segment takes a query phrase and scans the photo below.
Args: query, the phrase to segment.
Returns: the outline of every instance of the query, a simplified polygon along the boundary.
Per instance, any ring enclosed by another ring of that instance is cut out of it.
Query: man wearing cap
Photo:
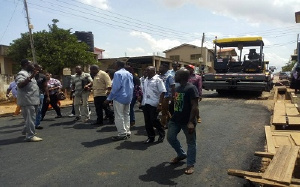
[[[201,76],[194,73],[194,71],[195,67],[192,65],[188,65],[187,64],[186,69],[188,69],[190,73],[190,76],[188,82],[189,82],[195,86],[196,86],[197,89],[199,94],[199,101],[203,100],[202,99],[202,78]],[[200,123],[201,123],[201,121],[200,114],[198,114],[197,118],[197,122]]]
[[[42,138],[35,136],[35,127],[36,115],[38,107],[40,103],[40,99],[39,88],[36,81],[34,77],[37,73],[32,63],[26,59],[22,59],[21,64],[22,70],[17,74],[16,81],[18,87],[17,91],[18,91],[17,101],[19,106],[21,106],[22,114],[24,118],[25,122],[24,128],[22,132],[23,135],[27,135],[25,141],[34,142],[42,141]]]

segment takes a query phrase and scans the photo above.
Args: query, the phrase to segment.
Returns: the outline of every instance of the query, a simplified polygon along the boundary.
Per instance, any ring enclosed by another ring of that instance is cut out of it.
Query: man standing
[[[129,138],[130,138],[131,134],[130,127],[130,115],[129,117],[130,109],[130,103],[132,99],[133,95],[133,87],[134,89],[133,80],[133,75],[124,69],[125,65],[125,62],[119,61],[118,60],[115,64],[115,69],[117,70],[114,74],[113,80],[112,89],[105,103],[108,104],[110,100],[111,101],[113,100],[114,113],[115,117],[115,124],[117,128],[118,134],[117,136],[112,136],[112,140],[116,141],[121,140],[125,140]]]
[[[161,123],[165,129],[166,127],[167,129],[167,124],[171,116],[170,112],[169,111],[169,101],[173,98],[175,91],[175,83],[174,79],[170,73],[168,71],[169,67],[168,64],[161,64],[159,71],[160,75],[158,76],[163,80],[166,90],[162,103],[162,108]]]
[[[156,67],[150,66],[146,68],[147,72],[147,76],[149,76],[145,79],[144,84],[142,87],[143,94],[143,98],[142,102],[145,125],[145,126],[147,133],[148,138],[144,143],[146,144],[153,143],[155,139],[155,134],[154,127],[157,129],[159,137],[157,141],[158,143],[163,142],[163,141],[165,137],[165,132],[158,118],[158,114],[160,110],[161,112],[162,103],[166,89],[163,82],[156,73],[155,68]]]
[[[11,82],[8,88],[6,93],[6,97],[9,98],[9,94],[11,90],[14,100],[14,101],[17,105],[15,111],[13,115],[15,116],[20,114],[21,107],[20,109],[20,107],[17,103],[17,84],[15,80]]]
[[[111,88],[111,80],[108,74],[105,72],[99,69],[100,68],[96,65],[92,65],[90,68],[90,73],[93,79],[92,87],[94,99],[94,103],[96,110],[97,117],[97,121],[91,125],[103,125],[103,108],[105,111],[105,113],[107,117],[108,117],[110,122],[114,121],[113,111],[109,110],[107,106],[107,105],[104,104],[104,102],[107,98],[108,92]]]
[[[82,122],[87,122],[90,118],[88,102],[88,100],[90,92],[90,88],[92,84],[93,81],[90,75],[91,74],[85,73],[83,72],[81,66],[76,66],[75,69],[76,74],[72,76],[71,81],[72,87],[72,91],[74,91],[74,104],[75,114],[76,116],[75,121],[77,121],[81,119],[81,115],[83,117]],[[81,100],[82,102],[82,107],[80,107],[81,105]]]
[[[188,69],[190,73],[190,76],[188,82],[189,82],[194,85],[197,89],[199,94],[199,101],[203,100],[202,99],[202,77],[200,75],[196,75],[194,72],[194,66],[192,65],[188,65],[187,67],[186,65],[186,69]],[[200,113],[199,115],[198,113],[197,118],[197,122],[200,123],[201,123]]]
[[[172,64],[172,70],[169,70],[168,73],[172,75],[173,79],[175,79],[175,75],[176,71],[180,68],[180,64],[176,61],[175,60]],[[171,101],[169,107],[169,111],[171,115],[172,116],[174,112],[174,101],[172,96]],[[175,83],[175,87],[179,86],[179,83]]]
[[[42,66],[38,65],[39,64],[34,64],[34,66],[37,72],[40,72],[35,75],[35,77],[36,81],[39,88],[40,98],[40,105],[39,103],[36,119],[35,128],[38,129],[43,129],[43,128],[40,124],[42,116],[42,112],[41,114],[44,98],[45,96],[46,98],[45,102],[49,103],[50,101],[49,93],[48,89],[47,80],[46,76],[43,73],[43,71]]]
[[[22,59],[21,64],[22,70],[17,74],[16,81],[18,88],[18,103],[21,107],[23,118],[24,116],[25,123],[24,130],[23,128],[22,134],[26,134],[26,138],[25,141],[34,142],[42,141],[42,138],[35,136],[35,123],[37,110],[39,103],[40,105],[39,93],[39,89],[36,81],[34,78],[37,72],[35,71],[32,63],[26,59]]]
[[[180,83],[180,86],[176,88],[175,97],[174,104],[175,102],[174,109],[174,114],[168,124],[168,130],[167,139],[170,145],[173,147],[177,154],[177,157],[173,158],[170,163],[172,164],[176,164],[183,160],[187,157],[187,167],[185,171],[186,174],[192,174],[194,171],[194,165],[196,161],[196,133],[195,129],[196,123],[196,118],[199,112],[198,109],[198,99],[199,95],[196,87],[190,83],[188,83],[189,75],[189,71],[186,69],[182,69],[177,71],[175,77],[175,81]],[[177,136],[181,129],[185,134],[188,147],[187,154],[183,149],[177,137]]]

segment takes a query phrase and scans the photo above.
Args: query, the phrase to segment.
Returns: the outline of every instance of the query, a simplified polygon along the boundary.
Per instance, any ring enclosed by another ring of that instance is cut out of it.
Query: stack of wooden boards
[[[300,130],[275,130],[277,125],[278,126],[286,127],[291,126],[296,126],[300,125],[300,115],[297,108],[297,105],[291,103],[291,100],[277,100],[277,95],[275,94],[274,105],[274,110],[273,117],[271,122],[271,126],[265,126],[266,139],[267,145],[267,152],[255,152],[255,155],[271,159],[269,164],[264,172],[265,173],[260,173],[231,169],[228,170],[228,174],[231,175],[242,177],[250,181],[261,184],[275,186],[300,186],[300,179],[292,178],[297,159],[300,157],[299,153],[300,141]],[[275,89],[276,94],[279,91]]]

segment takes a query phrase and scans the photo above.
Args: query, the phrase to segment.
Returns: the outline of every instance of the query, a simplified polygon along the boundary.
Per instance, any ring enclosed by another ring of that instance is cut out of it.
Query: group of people
[[[135,125],[135,117],[133,108],[137,100],[140,102],[144,117],[145,127],[147,134],[147,138],[143,143],[148,144],[155,142],[155,136],[158,135],[157,143],[163,142],[166,136],[169,143],[177,153],[177,156],[171,160],[170,164],[176,164],[182,160],[187,158],[187,167],[184,173],[191,174],[194,172],[194,165],[196,161],[196,133],[195,129],[197,122],[201,122],[198,107],[198,103],[202,97],[202,83],[201,76],[194,74],[194,66],[190,65],[180,69],[179,65],[176,61],[172,65],[173,69],[169,70],[168,64],[161,64],[157,73],[155,67],[149,66],[145,69],[141,78],[138,78],[134,73],[132,68],[128,66],[122,61],[118,61],[114,63],[116,72],[111,74],[102,70],[96,65],[90,65],[90,73],[83,72],[81,66],[76,66],[75,70],[76,74],[71,76],[71,87],[74,98],[75,121],[81,120],[85,123],[90,121],[90,116],[88,99],[91,91],[93,92],[94,102],[97,118],[93,125],[103,125],[104,116],[103,111],[105,112],[105,117],[112,123],[114,122],[117,129],[117,135],[112,137],[113,141],[125,140],[131,137],[130,127]],[[26,59],[21,61],[22,70],[17,75],[15,81],[17,85],[17,102],[21,109],[25,121],[25,125],[22,132],[26,137],[26,141],[39,141],[43,140],[35,135],[35,129],[40,128],[40,122],[44,117],[50,103],[55,110],[58,118],[62,117],[59,106],[57,104],[57,98],[54,93],[62,87],[59,81],[51,78],[49,73],[42,74],[40,65],[34,65]],[[177,135],[182,129],[186,137],[188,148],[187,152],[184,151],[177,137]],[[165,132],[168,128],[167,136]],[[109,108],[112,104],[113,109]]]

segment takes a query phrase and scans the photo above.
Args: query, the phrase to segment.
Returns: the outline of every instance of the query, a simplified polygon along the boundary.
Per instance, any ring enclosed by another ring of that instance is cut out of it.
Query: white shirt
[[[161,93],[166,92],[166,89],[164,83],[162,79],[161,80],[157,74],[150,79],[146,78],[142,87],[143,95],[142,105],[148,104],[152,106],[157,107],[159,103]]]

